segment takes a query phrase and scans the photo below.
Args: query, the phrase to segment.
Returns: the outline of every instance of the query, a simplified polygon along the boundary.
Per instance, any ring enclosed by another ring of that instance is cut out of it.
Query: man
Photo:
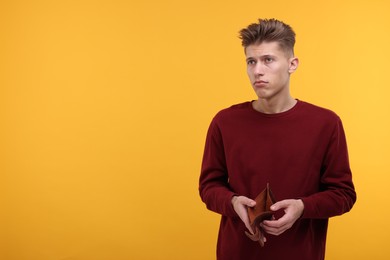
[[[258,98],[254,101],[238,104],[221,111],[213,118],[207,135],[199,186],[200,196],[208,208],[222,215],[217,246],[217,259],[226,260],[277,259],[317,260],[324,259],[328,218],[348,212],[356,201],[356,195],[352,180],[344,131],[340,118],[333,112],[293,98],[290,94],[290,75],[297,69],[299,61],[294,55],[295,33],[289,25],[274,19],[260,20],[239,32],[245,52],[249,79]],[[271,210],[275,213],[273,218],[262,222],[261,227],[263,247],[246,236],[245,231],[254,233],[248,217],[248,209],[255,206],[254,198],[266,187],[268,182],[277,202],[272,205]]]

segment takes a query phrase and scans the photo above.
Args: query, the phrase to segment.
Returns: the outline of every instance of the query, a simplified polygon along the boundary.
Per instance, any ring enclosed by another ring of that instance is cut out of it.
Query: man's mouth
[[[268,82],[263,80],[258,80],[254,82],[254,86],[259,86],[257,87],[266,86],[264,85],[268,84]]]

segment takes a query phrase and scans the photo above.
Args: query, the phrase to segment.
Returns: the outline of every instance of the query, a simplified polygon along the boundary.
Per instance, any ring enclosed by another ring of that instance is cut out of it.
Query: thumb
[[[246,197],[243,197],[242,204],[243,204],[249,207],[254,207],[256,204],[257,203],[253,200]]]
[[[288,205],[288,201],[284,200],[280,201],[279,201],[273,204],[270,208],[272,211],[277,211],[283,208],[286,208]]]

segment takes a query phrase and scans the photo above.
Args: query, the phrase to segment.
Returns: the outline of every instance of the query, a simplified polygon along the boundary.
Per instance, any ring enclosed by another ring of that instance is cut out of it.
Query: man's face
[[[289,97],[289,81],[290,75],[297,68],[298,60],[280,48],[279,43],[275,42],[262,42],[264,43],[249,45],[246,49],[246,53],[247,71],[251,84],[257,96],[261,99],[272,100]]]

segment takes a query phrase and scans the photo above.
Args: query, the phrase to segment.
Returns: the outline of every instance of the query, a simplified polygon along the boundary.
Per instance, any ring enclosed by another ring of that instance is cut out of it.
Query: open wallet
[[[264,245],[264,232],[260,225],[263,220],[271,220],[273,216],[274,212],[270,210],[271,205],[276,202],[268,183],[267,184],[266,188],[255,198],[256,204],[254,207],[248,207],[247,211],[248,211],[249,220],[252,228],[254,232],[254,235],[249,232],[245,231],[245,233],[251,240],[259,242],[261,247],[265,246]]]

